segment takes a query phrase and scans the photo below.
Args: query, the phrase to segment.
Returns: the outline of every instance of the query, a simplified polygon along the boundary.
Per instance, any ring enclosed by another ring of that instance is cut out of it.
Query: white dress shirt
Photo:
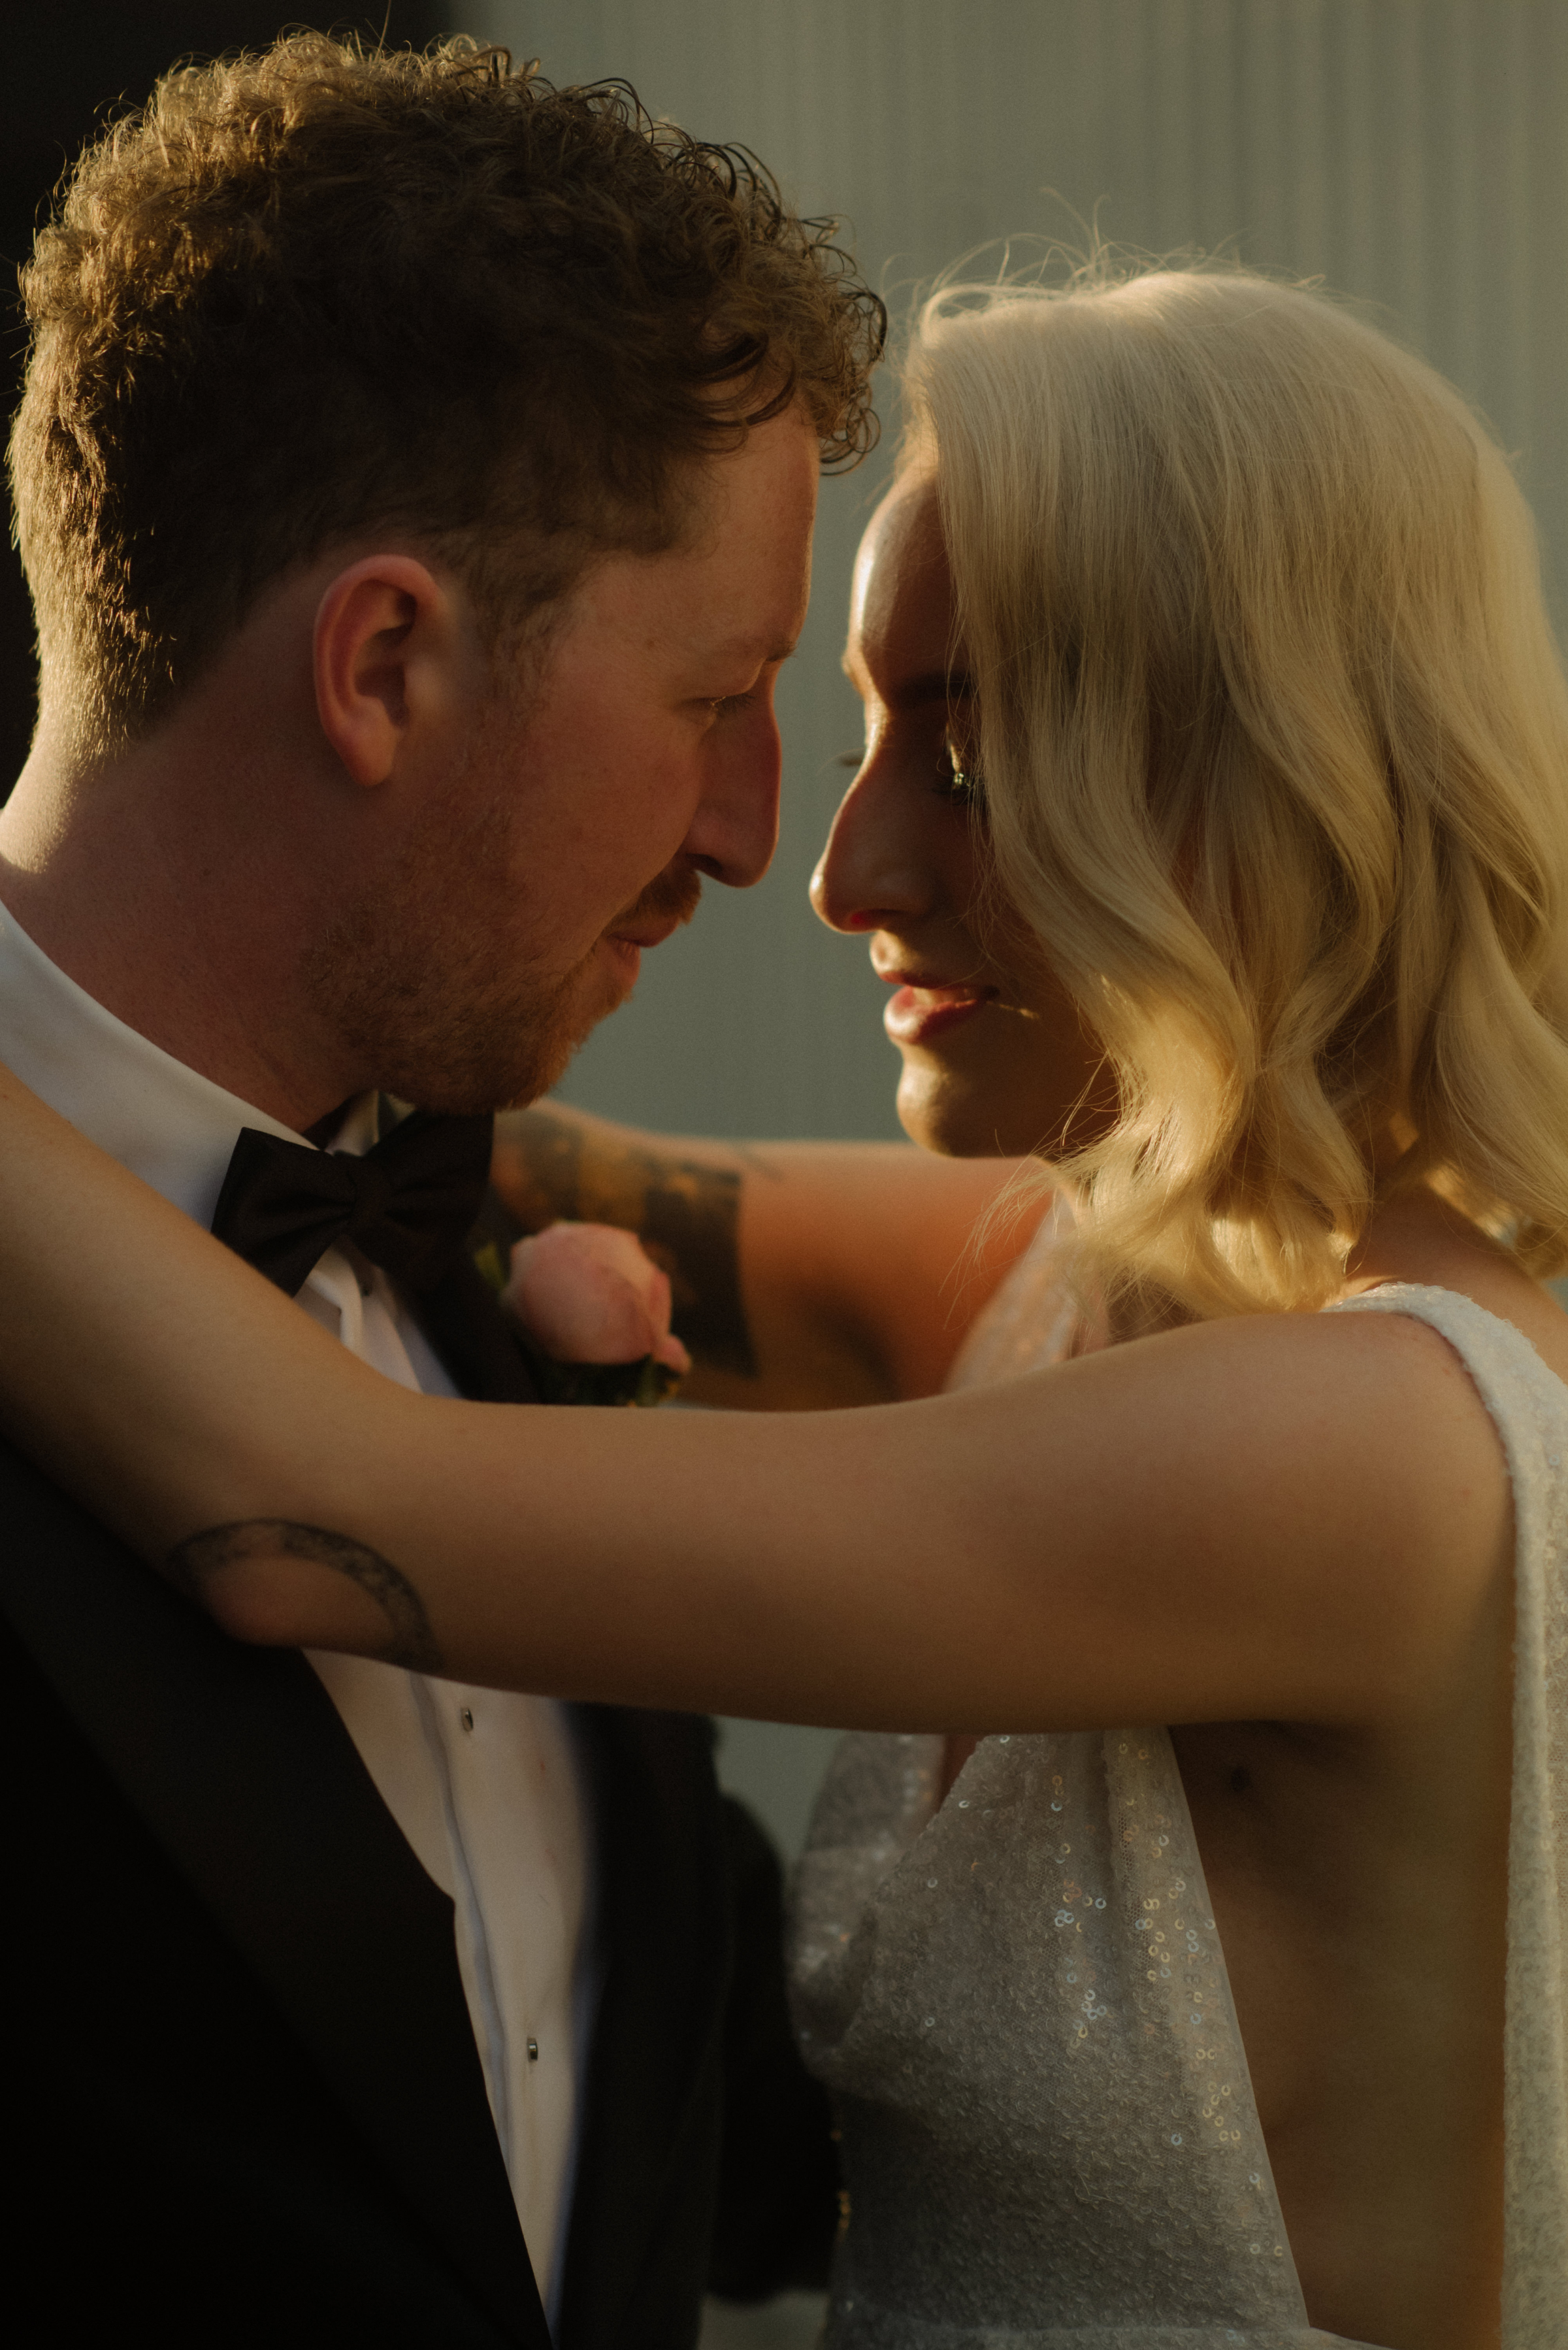
[[[497,2133],[541,2295],[551,2310],[567,2215],[591,2000],[589,1830],[566,1712],[554,1701],[473,1688],[347,1656],[313,1652],[308,1656],[388,1807],[427,1873],[455,1903],[457,1957]],[[210,1225],[230,1156],[243,1126],[298,1141],[298,1136],[179,1062],[110,1014],[48,959],[0,908],[0,1060],[78,1128],[201,1223]],[[452,1396],[453,1386],[381,1271],[364,1286],[345,1255],[329,1250],[301,1290],[297,1303],[366,1362],[409,1388]],[[333,1147],[361,1152],[373,1142],[374,1102],[369,1097],[352,1111]]]

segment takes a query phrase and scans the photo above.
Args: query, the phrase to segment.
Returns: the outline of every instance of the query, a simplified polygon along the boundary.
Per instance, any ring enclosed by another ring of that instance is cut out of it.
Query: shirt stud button
[[[536,2038],[529,2037],[526,2043],[527,2058],[530,2064],[535,2063],[538,2060],[539,2047]]]
[[[474,1726],[474,1717],[471,1709],[465,1705],[460,1711],[460,1720],[465,1732],[472,1732]]]

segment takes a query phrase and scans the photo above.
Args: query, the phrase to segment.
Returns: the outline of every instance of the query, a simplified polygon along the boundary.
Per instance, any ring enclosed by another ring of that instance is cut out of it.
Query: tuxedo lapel
[[[540,1398],[524,1354],[498,1305],[496,1295],[472,1261],[465,1256],[432,1288],[421,1293],[403,1292],[406,1304],[462,1395],[491,1402],[534,1403]]]
[[[549,2350],[549,2339],[493,2128],[455,1959],[452,1903],[428,1878],[391,1819],[318,1680],[297,1652],[249,1649],[227,1641],[8,1446],[0,1445],[0,1605],[82,1733],[173,1861],[245,1957],[381,2162],[431,2230],[475,2300],[522,2350]]]
[[[575,1709],[594,1784],[599,1871],[599,1931],[605,1963],[586,2102],[562,2298],[562,2340],[575,2350],[636,2350],[639,2343],[664,2339],[655,2313],[694,2304],[701,2291],[715,2182],[722,1995],[731,1960],[720,1824],[711,1759],[711,1725],[699,1718],[587,1706]]]

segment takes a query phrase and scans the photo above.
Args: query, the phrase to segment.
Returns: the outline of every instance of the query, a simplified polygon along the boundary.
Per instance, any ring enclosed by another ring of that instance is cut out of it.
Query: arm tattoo
[[[738,1248],[742,1172],[704,1165],[620,1135],[587,1132],[545,1108],[506,1114],[497,1124],[494,1190],[520,1236],[562,1220],[605,1223],[633,1232],[671,1280],[674,1329],[696,1357],[720,1369],[755,1378],[759,1372],[741,1293]]]
[[[227,1524],[205,1530],[177,1544],[165,1560],[165,1574],[189,1596],[202,1604],[208,1585],[226,1569],[260,1555],[286,1555],[329,1568],[358,1585],[375,1603],[388,1622],[388,1640],[377,1653],[383,1659],[425,1674],[440,1674],[444,1667],[421,1598],[411,1583],[386,1559],[365,1545],[328,1530],[282,1520],[258,1520]]]

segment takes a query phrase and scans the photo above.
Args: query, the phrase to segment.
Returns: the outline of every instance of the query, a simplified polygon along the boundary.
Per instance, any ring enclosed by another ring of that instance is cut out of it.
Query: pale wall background
[[[650,107],[704,137],[751,145],[806,211],[841,215],[870,279],[905,317],[915,288],[970,248],[1012,234],[1082,242],[1093,216],[1106,237],[1157,252],[1195,245],[1312,276],[1367,301],[1480,403],[1511,452],[1542,522],[1553,598],[1561,606],[1568,577],[1568,0],[488,0],[465,25],[541,60],[555,81],[627,77]],[[858,475],[825,484],[813,619],[779,692],[786,753],[784,829],[774,872],[748,897],[715,890],[693,929],[651,957],[636,1002],[598,1033],[562,1089],[584,1106],[672,1131],[859,1137],[891,1135],[893,1062],[862,945],[832,938],[808,914],[804,888],[845,776],[834,760],[859,739],[856,704],[836,669],[852,549],[888,465],[888,449]],[[725,1770],[794,1845],[828,1734],[728,1725]],[[706,2344],[794,2345],[812,2338],[813,2312],[784,2305],[728,2331],[716,2315]]]

